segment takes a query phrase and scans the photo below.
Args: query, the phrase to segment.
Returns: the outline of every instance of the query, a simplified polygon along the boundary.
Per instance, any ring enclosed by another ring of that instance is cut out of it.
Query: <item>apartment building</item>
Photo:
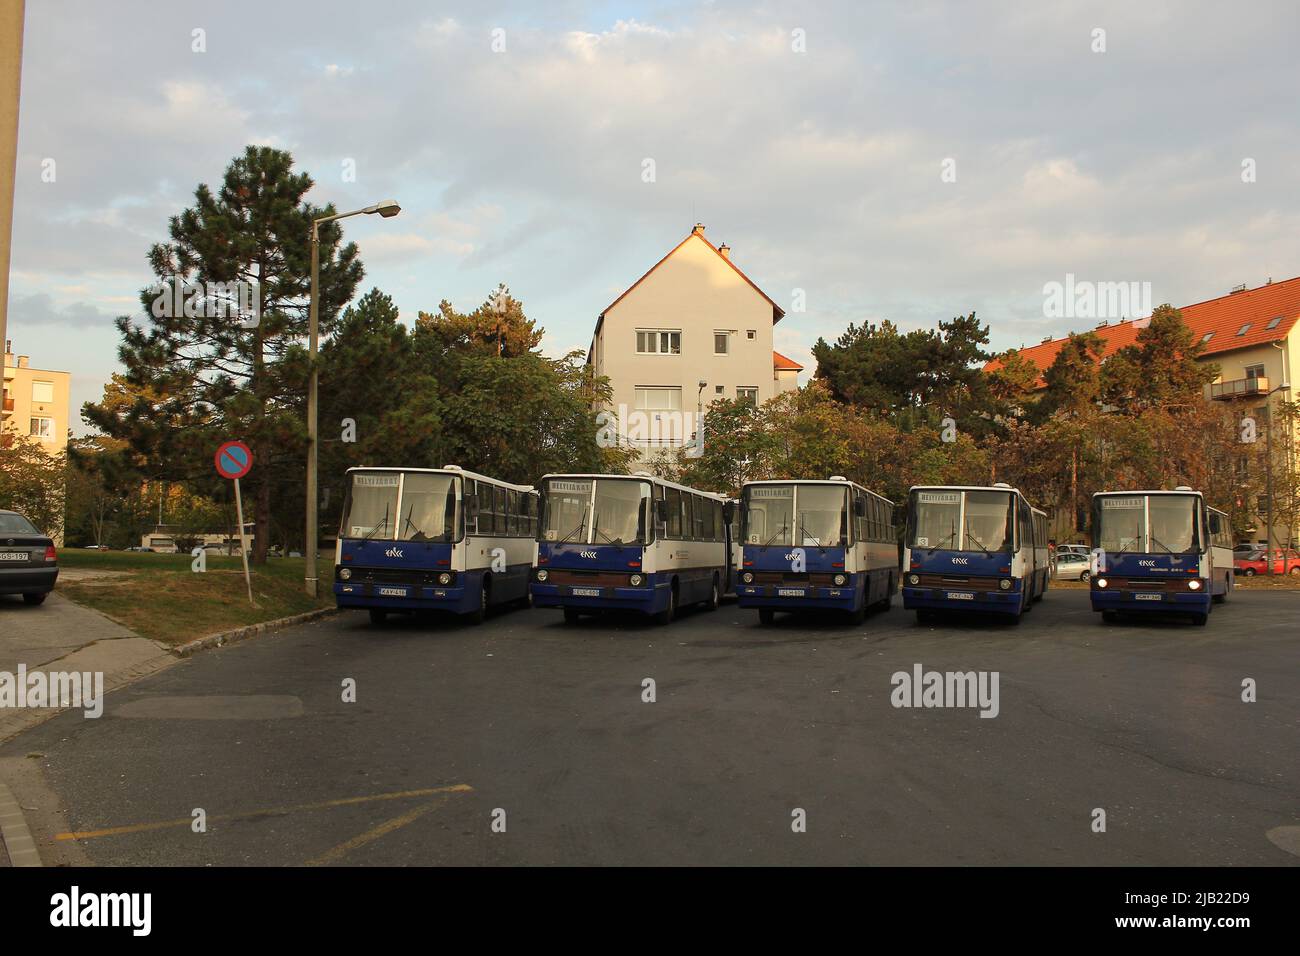
[[[1239,404],[1242,415],[1251,414],[1263,429],[1280,403],[1300,400],[1294,382],[1295,358],[1300,352],[1300,277],[1255,287],[1238,286],[1225,296],[1180,307],[1183,320],[1204,347],[1199,360],[1219,366],[1219,375],[1205,390],[1207,400]],[[1136,343],[1138,332],[1150,319],[1139,319],[1113,323],[1103,323],[1092,329],[1104,344],[1102,363],[1121,348]],[[1038,345],[1017,351],[1044,373],[1051,365],[1067,338],[1045,340]],[[1296,435],[1282,436],[1283,448],[1275,450],[1275,458],[1282,459],[1282,467],[1295,468]],[[1265,500],[1256,501],[1258,513],[1253,541],[1263,546],[1266,540]],[[1273,534],[1274,547],[1285,545],[1300,530],[1281,527],[1275,515]],[[986,369],[996,368],[997,361],[988,363]],[[1038,388],[1046,387],[1040,376]]]
[[[697,223],[688,235],[598,315],[587,361],[597,375],[607,376],[612,386],[612,405],[627,443],[647,449],[678,446],[691,439],[697,415],[718,399],[739,399],[761,404],[779,393],[796,388],[801,365],[773,350],[773,330],[785,311],[736,265],[726,244],[715,245],[705,237],[705,226]]]
[[[70,372],[31,367],[29,356],[13,354],[11,342],[6,342],[3,360],[3,400],[0,406],[0,443],[9,443],[15,435],[28,436],[38,441],[49,454],[56,455],[66,448],[70,417]]]

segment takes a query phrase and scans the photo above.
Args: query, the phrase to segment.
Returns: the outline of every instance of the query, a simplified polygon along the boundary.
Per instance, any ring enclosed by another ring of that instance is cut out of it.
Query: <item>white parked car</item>
[[[1055,561],[1055,578],[1062,580],[1077,580],[1085,582],[1089,581],[1091,560],[1088,553],[1058,552]]]

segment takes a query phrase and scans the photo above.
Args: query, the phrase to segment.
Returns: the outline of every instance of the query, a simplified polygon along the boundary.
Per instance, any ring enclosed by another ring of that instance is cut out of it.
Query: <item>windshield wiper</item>
[[[567,543],[574,535],[578,535],[585,530],[586,521],[585,516],[577,527],[560,539],[559,543]]]
[[[386,505],[384,516],[381,522],[371,529],[371,531],[364,536],[363,540],[369,540],[382,529],[386,528],[387,526],[389,510],[389,506]]]
[[[823,545],[818,537],[810,534],[807,529],[805,524],[801,519],[799,529],[800,534],[806,538],[811,538],[813,541],[815,546],[824,552],[826,545]]]
[[[770,546],[778,537],[784,535],[788,527],[783,523],[780,529],[776,532],[765,542],[760,546],[763,548]]]
[[[969,538],[984,552],[986,557],[990,557],[992,553],[979,539],[971,530],[969,523],[967,523],[965,530],[965,535]]]
[[[937,551],[942,543],[955,540],[957,533],[955,526],[955,522],[953,522],[951,526],[952,530],[948,536],[932,547],[928,549],[927,556],[931,556],[936,549]]]
[[[593,528],[593,534],[601,535],[606,539],[606,543],[612,544],[621,551],[624,546],[624,542],[619,538],[614,538],[597,526]]]

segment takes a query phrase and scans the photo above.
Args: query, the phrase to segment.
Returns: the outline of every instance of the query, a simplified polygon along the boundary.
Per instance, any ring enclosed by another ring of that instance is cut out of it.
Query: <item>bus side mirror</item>
[[[854,501],[853,510],[855,517],[865,517],[865,501],[861,498],[855,498]]]
[[[724,523],[731,524],[733,521],[735,513],[735,502],[730,500],[724,503],[723,511]]]
[[[655,517],[658,522],[666,523],[668,518],[667,505],[666,499],[656,499],[654,502],[654,511]]]

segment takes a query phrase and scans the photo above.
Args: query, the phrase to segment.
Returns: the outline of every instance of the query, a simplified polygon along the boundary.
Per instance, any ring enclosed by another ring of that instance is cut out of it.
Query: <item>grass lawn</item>
[[[271,558],[263,568],[250,567],[255,606],[250,606],[240,558],[208,554],[206,574],[193,573],[190,554],[162,554],[64,549],[58,553],[61,571],[79,569],[120,573],[77,582],[61,576],[55,591],[75,602],[97,610],[140,635],[173,645],[215,633],[334,605],[328,586],[333,561],[328,554],[318,566],[324,577],[321,598],[313,600],[303,592],[304,559],[298,558]]]

